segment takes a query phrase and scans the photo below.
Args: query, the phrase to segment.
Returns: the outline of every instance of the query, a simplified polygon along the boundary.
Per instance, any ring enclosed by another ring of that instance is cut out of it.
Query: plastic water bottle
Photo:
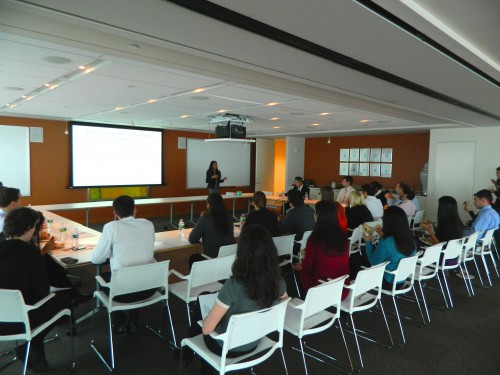
[[[60,240],[61,242],[65,242],[66,240],[66,235],[67,229],[64,223],[62,223],[61,225],[60,223],[59,230]]]
[[[74,228],[72,235],[72,246],[73,250],[77,250],[79,247],[79,232],[77,228]]]
[[[243,213],[240,217],[240,227],[243,227],[244,223],[245,225],[246,219],[246,215],[244,214]]]
[[[180,238],[184,238],[184,234],[185,224],[183,220],[184,219],[180,219],[178,227],[179,232],[179,236]]]
[[[53,235],[53,219],[47,219],[47,232],[51,235]]]

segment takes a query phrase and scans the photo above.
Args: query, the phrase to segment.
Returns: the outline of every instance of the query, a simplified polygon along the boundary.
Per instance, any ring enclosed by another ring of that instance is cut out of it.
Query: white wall
[[[466,200],[472,200],[474,192],[492,185],[490,179],[495,177],[495,170],[500,164],[500,127],[491,127],[489,128],[455,129],[449,129],[431,130],[429,150],[429,168],[428,185],[427,212],[426,216],[435,220],[437,212],[437,201],[439,197],[435,195],[436,184],[448,183],[448,181],[439,180],[440,176],[436,175],[437,155],[437,151],[438,143],[453,142],[475,142],[474,169],[470,179],[472,179],[472,185],[461,187],[459,194],[469,198]],[[451,158],[447,160],[450,169],[455,169],[456,173],[460,174],[462,170],[461,166],[455,159]],[[462,201],[458,201],[460,212]],[[469,191],[471,186],[473,191]]]
[[[296,176],[304,176],[305,143],[305,139],[296,137],[286,137],[286,169],[285,186],[285,190],[290,189],[293,183]]]

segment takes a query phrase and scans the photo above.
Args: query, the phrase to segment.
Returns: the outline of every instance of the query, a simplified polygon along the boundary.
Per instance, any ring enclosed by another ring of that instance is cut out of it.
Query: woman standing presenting
[[[206,179],[207,187],[209,191],[209,194],[213,193],[217,193],[219,189],[219,184],[227,180],[227,177],[222,178],[220,170],[218,170],[218,166],[217,161],[211,161],[208,169],[206,172]]]

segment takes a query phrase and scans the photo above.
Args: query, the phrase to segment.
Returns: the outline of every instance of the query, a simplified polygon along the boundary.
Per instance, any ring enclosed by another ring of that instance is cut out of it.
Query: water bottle
[[[243,226],[245,223],[246,219],[246,215],[244,214],[243,213],[240,217],[240,227],[244,227]]]
[[[65,242],[66,240],[66,235],[67,229],[64,223],[62,223],[59,227],[60,242]]]
[[[77,228],[74,228],[72,235],[72,246],[73,250],[77,250],[79,247],[79,232]]]
[[[51,218],[47,219],[47,232],[51,235],[53,235],[53,219],[49,219]]]
[[[178,227],[179,232],[179,236],[180,238],[184,238],[184,234],[185,224],[183,220],[184,219],[180,219]]]

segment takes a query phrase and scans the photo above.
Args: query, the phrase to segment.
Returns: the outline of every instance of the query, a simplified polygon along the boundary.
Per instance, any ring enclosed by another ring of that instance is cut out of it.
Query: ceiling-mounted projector
[[[229,122],[232,124],[242,125],[251,121],[248,116],[241,115],[228,113],[224,113],[226,114],[215,115],[213,116],[209,116],[209,123],[212,124],[228,123]]]
[[[248,116],[238,115],[236,114],[226,113],[221,115],[209,116],[209,124],[216,124],[215,131],[216,139],[206,140],[207,141],[237,141],[252,142],[252,140],[246,140],[246,129],[244,124],[249,123],[251,121]]]

